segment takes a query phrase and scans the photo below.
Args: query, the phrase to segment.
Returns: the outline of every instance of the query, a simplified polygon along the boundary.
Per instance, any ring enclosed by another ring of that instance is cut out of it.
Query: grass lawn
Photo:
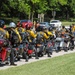
[[[66,22],[62,22],[62,25],[66,26],[64,25],[70,25],[75,24],[75,22],[71,22],[67,21]]]
[[[0,70],[0,75],[75,75],[75,53],[71,53],[73,54],[69,54],[62,56],[57,57],[44,60],[38,61],[39,62],[35,62],[28,64],[22,65],[22,66],[10,68],[5,70]]]

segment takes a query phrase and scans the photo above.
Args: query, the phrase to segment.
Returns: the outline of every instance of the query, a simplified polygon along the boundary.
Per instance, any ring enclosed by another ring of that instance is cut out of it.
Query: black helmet
[[[5,23],[3,20],[0,20],[0,27],[3,28]]]

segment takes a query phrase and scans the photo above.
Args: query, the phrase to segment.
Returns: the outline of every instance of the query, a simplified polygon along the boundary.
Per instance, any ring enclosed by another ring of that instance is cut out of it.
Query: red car
[[[18,27],[21,23],[22,25],[22,27],[25,28],[27,24],[28,25],[30,26],[28,27],[32,27],[33,25],[33,23],[29,20],[21,20],[17,23]]]

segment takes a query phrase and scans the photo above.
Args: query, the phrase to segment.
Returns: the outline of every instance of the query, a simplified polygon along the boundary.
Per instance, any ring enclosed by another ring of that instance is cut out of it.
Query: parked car
[[[62,22],[59,20],[51,20],[50,23],[51,26],[55,28],[61,28],[62,26]]]
[[[17,23],[18,27],[21,23],[22,25],[22,27],[25,28],[27,24],[28,25],[31,27],[33,26],[33,24],[31,20],[21,20]]]
[[[51,25],[47,22],[40,22],[40,24],[39,22],[40,26],[44,26],[48,28],[48,30],[52,30],[53,29]]]

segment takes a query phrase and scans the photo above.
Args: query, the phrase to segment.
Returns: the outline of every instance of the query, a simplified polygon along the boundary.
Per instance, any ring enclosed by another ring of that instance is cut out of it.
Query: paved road
[[[35,59],[33,56],[32,59],[31,58],[28,62],[24,62],[26,61],[22,59],[19,61],[14,63],[18,64],[16,65],[19,66],[25,64],[26,64],[38,61],[48,59],[50,59],[54,57],[60,56],[65,54],[74,53],[75,52],[75,48],[73,51],[70,50],[67,52],[62,51],[58,53],[54,52],[53,53],[51,57],[47,57],[46,55],[42,57],[38,58],[40,59]],[[7,65],[5,66],[0,67],[0,70],[9,69],[7,68],[16,67],[14,66]]]

